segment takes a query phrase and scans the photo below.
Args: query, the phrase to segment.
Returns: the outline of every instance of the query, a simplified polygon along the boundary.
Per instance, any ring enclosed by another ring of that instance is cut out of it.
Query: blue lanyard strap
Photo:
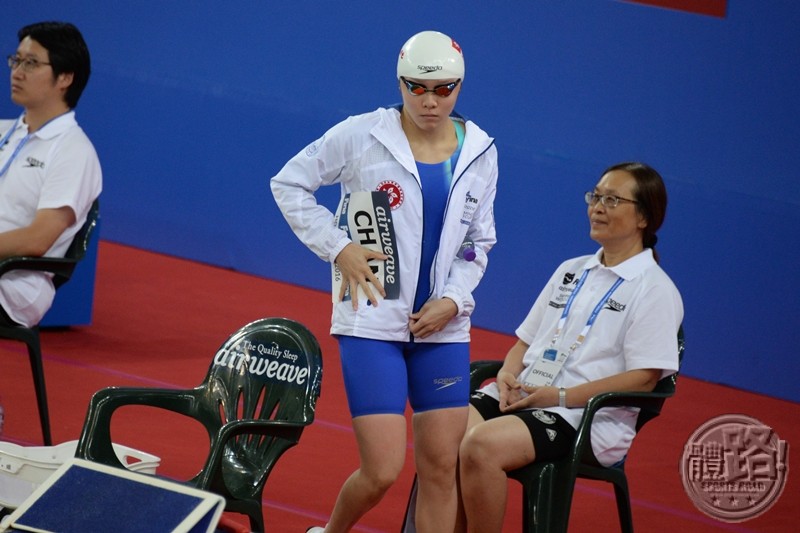
[[[0,141],[0,148],[6,144],[9,140],[11,136],[18,126],[21,117],[18,117],[13,125],[6,133]]]
[[[0,177],[4,176],[10,166],[29,139],[32,134],[27,134],[18,144],[9,158],[6,162],[2,169],[0,169]],[[19,124],[21,116],[19,116],[12,127],[0,141],[0,147],[4,146],[9,142],[10,138],[16,130]]]
[[[570,295],[560,318],[559,325],[558,329],[556,334],[558,335],[563,327],[563,321],[565,322],[568,315],[571,309],[572,304],[579,291],[580,291],[588,275],[589,270],[584,270],[578,282],[574,291]]]
[[[16,119],[13,125],[6,133],[0,141],[0,149],[6,145],[9,142],[10,138],[16,130],[19,124],[21,116]],[[8,161],[0,171],[0,178],[4,175],[11,163],[14,159],[18,153],[20,147],[19,145],[12,154]],[[24,144],[25,140],[24,141],[20,144]]]
[[[30,138],[32,136],[29,134],[22,139],[8,160],[0,171],[0,177],[3,177],[21,150]]]
[[[35,133],[28,133],[18,144],[10,157],[0,171],[0,177],[3,177],[17,156],[25,145]],[[13,126],[0,141],[0,147],[5,145],[16,130],[22,117],[22,114],[15,122]],[[37,131],[41,131],[46,126],[58,118],[67,113],[63,113],[50,119],[41,126]]]
[[[615,282],[595,306],[584,327],[578,336],[575,342],[570,346],[569,353],[574,352],[583,342],[588,334],[601,310],[607,301],[624,280],[619,277]],[[571,294],[566,304],[558,323],[556,331],[551,341],[551,346],[555,346],[562,332],[573,303],[577,295],[581,289],[588,275],[589,270],[584,270],[575,289]]]

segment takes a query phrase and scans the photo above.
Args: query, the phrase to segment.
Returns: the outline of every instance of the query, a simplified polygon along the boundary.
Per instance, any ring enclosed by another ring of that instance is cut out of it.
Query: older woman
[[[677,288],[658,264],[655,251],[656,233],[664,219],[667,202],[666,190],[660,174],[645,164],[632,162],[615,165],[606,170],[593,190],[586,193],[590,235],[601,247],[595,254],[567,260],[556,270],[516,332],[518,340],[509,351],[495,383],[481,389],[471,399],[468,429],[460,448],[460,483],[469,531],[501,531],[506,503],[506,473],[537,460],[551,460],[565,456],[573,443],[584,406],[590,397],[608,391],[651,391],[659,379],[678,370],[677,333],[683,317],[683,304]],[[635,434],[636,413],[624,408],[608,408],[597,413],[592,431],[593,452],[600,464],[611,465],[624,457]]]

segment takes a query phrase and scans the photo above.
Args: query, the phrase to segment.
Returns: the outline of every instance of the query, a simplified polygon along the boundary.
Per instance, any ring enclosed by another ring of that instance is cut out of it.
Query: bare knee
[[[468,411],[466,407],[459,407],[418,413],[414,414],[415,460],[421,488],[431,486],[439,490],[455,489],[456,472],[458,461],[458,454],[460,442],[467,424]]]
[[[451,449],[440,448],[440,449],[424,451],[425,450],[415,450],[415,460],[418,470],[440,473],[452,472],[456,466],[458,461],[458,446],[455,442]]]
[[[455,485],[456,471],[458,463],[457,457],[454,453],[453,457],[438,457],[434,460],[430,460],[417,465],[417,473],[421,484],[431,484],[435,486],[444,488]]]
[[[494,466],[499,452],[496,448],[497,444],[490,433],[474,427],[473,426],[465,435],[461,443],[459,451],[459,458],[462,470],[466,468],[471,470],[477,468],[486,468],[490,466]]]
[[[389,464],[383,464],[370,467],[362,467],[360,471],[362,479],[368,487],[370,492],[375,495],[382,495],[393,485],[398,478],[402,469],[402,463],[398,466]]]
[[[535,459],[534,445],[526,426],[518,417],[505,417],[474,426],[468,430],[460,445],[460,471],[462,476],[466,473],[479,471],[485,474],[510,471],[530,463]]]
[[[402,415],[370,415],[354,418],[353,423],[359,446],[361,465],[357,473],[357,482],[361,490],[365,491],[374,496],[379,496],[386,492],[398,478],[401,472],[405,461],[406,447],[406,421]]]

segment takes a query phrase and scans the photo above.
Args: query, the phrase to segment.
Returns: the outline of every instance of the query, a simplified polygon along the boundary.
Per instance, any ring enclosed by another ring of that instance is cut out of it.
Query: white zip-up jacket
[[[358,191],[375,191],[389,183],[396,194],[391,213],[397,241],[400,282],[399,299],[381,300],[377,307],[360,300],[356,312],[349,301],[334,303],[331,333],[391,341],[410,341],[409,320],[416,290],[422,249],[423,195],[414,157],[401,125],[399,108],[392,107],[351,117],[338,124],[291,159],[270,182],[272,192],[284,216],[299,239],[322,259],[332,263],[345,246],[351,242],[346,232],[336,226],[334,214],[315,200],[314,193],[322,185],[341,184],[342,195]],[[417,342],[469,342],[470,316],[474,308],[472,293],[483,276],[487,263],[487,254],[496,241],[493,207],[497,181],[497,153],[493,139],[471,121],[465,121],[465,136],[461,152],[453,174],[439,247],[431,273],[432,298],[450,298],[458,305],[458,313],[443,330]],[[466,236],[474,242],[477,257],[471,263],[456,257]]]

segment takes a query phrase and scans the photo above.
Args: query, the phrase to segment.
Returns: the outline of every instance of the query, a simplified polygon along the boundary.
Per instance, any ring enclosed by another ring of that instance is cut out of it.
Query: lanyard
[[[25,145],[36,132],[28,133],[18,144],[10,157],[0,171],[0,177],[3,177],[17,156]],[[5,145],[16,130],[22,117],[22,114],[15,122],[13,126],[0,141],[0,147]],[[52,118],[43,124],[37,131],[41,131],[45,127],[51,122],[64,115],[62,114]]]
[[[0,177],[4,176],[11,164],[19,153],[22,148],[30,138],[31,134],[27,134],[19,143],[6,163],[0,171]],[[11,129],[7,132],[0,142],[0,147],[5,146],[9,142],[10,138],[17,129],[21,117],[18,117]]]
[[[604,305],[614,292],[624,280],[619,277],[611,287],[596,305],[587,322],[575,341],[569,348],[569,354],[575,351],[583,342],[588,334]],[[551,341],[551,347],[555,346],[562,332],[572,305],[578,293],[581,289],[588,275],[589,270],[584,270],[575,289],[571,294],[567,302],[560,318],[554,335]]]

